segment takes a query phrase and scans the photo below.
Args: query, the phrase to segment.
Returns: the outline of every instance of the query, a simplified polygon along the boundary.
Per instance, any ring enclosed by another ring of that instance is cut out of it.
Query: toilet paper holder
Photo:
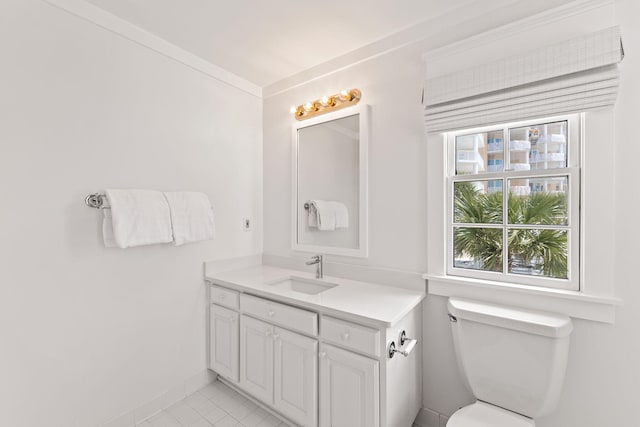
[[[396,352],[403,355],[403,356],[408,357],[415,347],[417,343],[417,339],[408,338],[406,333],[403,329],[400,336],[399,341],[400,348],[398,349],[396,348],[395,341],[391,341],[388,348],[388,357],[393,358]]]

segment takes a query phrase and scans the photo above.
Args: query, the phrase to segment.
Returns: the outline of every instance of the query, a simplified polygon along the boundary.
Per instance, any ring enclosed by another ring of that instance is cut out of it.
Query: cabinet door
[[[277,410],[298,424],[305,427],[317,427],[317,341],[292,332],[276,328],[274,338],[275,347],[274,358],[274,405]]]
[[[379,362],[347,351],[323,344],[320,349],[319,359],[320,363],[319,378],[320,410],[320,427],[379,427]]]
[[[273,405],[273,361],[274,341],[273,339],[274,327],[264,322],[242,315],[240,323],[240,386],[250,394],[268,404]]]
[[[238,382],[239,362],[239,338],[238,313],[213,304],[210,307],[210,368],[220,375],[235,382]]]

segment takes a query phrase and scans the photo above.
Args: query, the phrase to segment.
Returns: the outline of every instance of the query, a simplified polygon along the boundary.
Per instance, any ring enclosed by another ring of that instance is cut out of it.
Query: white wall
[[[424,272],[426,259],[426,216],[442,206],[426,206],[426,177],[435,171],[426,170],[424,132],[420,99],[423,75],[422,53],[446,42],[447,35],[426,40],[347,67],[269,97],[264,102],[264,253],[285,256],[295,255],[289,249],[290,194],[284,190],[291,186],[288,165],[290,161],[289,129],[293,120],[288,110],[292,106],[349,87],[357,87],[363,91],[362,103],[372,105],[372,129],[370,145],[370,257],[365,260],[331,257],[340,262]],[[640,11],[634,0],[616,0],[616,18],[621,26],[627,56],[621,65],[622,75],[620,94],[616,108],[616,127],[610,140],[600,142],[603,148],[615,151],[615,201],[611,208],[611,219],[606,225],[616,237],[615,248],[617,262],[614,280],[617,294],[625,301],[614,325],[576,320],[565,387],[559,409],[552,415],[538,421],[538,427],[591,427],[636,425],[637,386],[640,382],[640,346],[636,331],[640,318],[640,289],[635,285],[637,274],[633,266],[637,261],[639,231],[634,225],[640,202],[633,187],[637,168],[635,164],[640,157],[635,119],[640,108],[640,91],[636,77],[640,71],[640,34],[634,19]],[[457,370],[446,311],[446,298],[428,296],[424,305],[423,318],[424,379],[423,383],[424,407],[449,416],[459,407],[472,402],[473,398],[463,385]]]
[[[39,0],[3,0],[0,4],[0,346],[0,426],[96,426],[149,401],[201,374],[206,370],[205,289],[202,278],[202,261],[261,252],[262,108],[261,100]],[[126,249],[105,249],[101,241],[101,212],[83,205],[85,195],[108,188],[142,188],[204,191],[214,206],[218,233],[216,240],[182,246],[160,245]],[[253,217],[255,231],[243,232],[241,226],[243,216]]]

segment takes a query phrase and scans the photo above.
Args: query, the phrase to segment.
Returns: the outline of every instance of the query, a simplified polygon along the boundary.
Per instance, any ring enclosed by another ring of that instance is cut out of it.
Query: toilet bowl
[[[532,419],[481,401],[480,401],[462,408],[454,413],[447,422],[446,427],[535,427],[535,423]]]
[[[550,414],[557,405],[564,381],[572,326],[571,319],[567,316],[457,298],[449,298],[448,309],[458,367],[467,385],[478,401],[460,409],[450,417],[446,427],[534,427],[536,418]]]

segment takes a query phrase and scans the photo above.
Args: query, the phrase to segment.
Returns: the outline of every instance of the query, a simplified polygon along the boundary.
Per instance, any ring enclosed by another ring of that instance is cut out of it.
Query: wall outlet
[[[244,217],[243,220],[243,231],[250,231],[252,227],[251,220],[252,219],[248,217]]]

